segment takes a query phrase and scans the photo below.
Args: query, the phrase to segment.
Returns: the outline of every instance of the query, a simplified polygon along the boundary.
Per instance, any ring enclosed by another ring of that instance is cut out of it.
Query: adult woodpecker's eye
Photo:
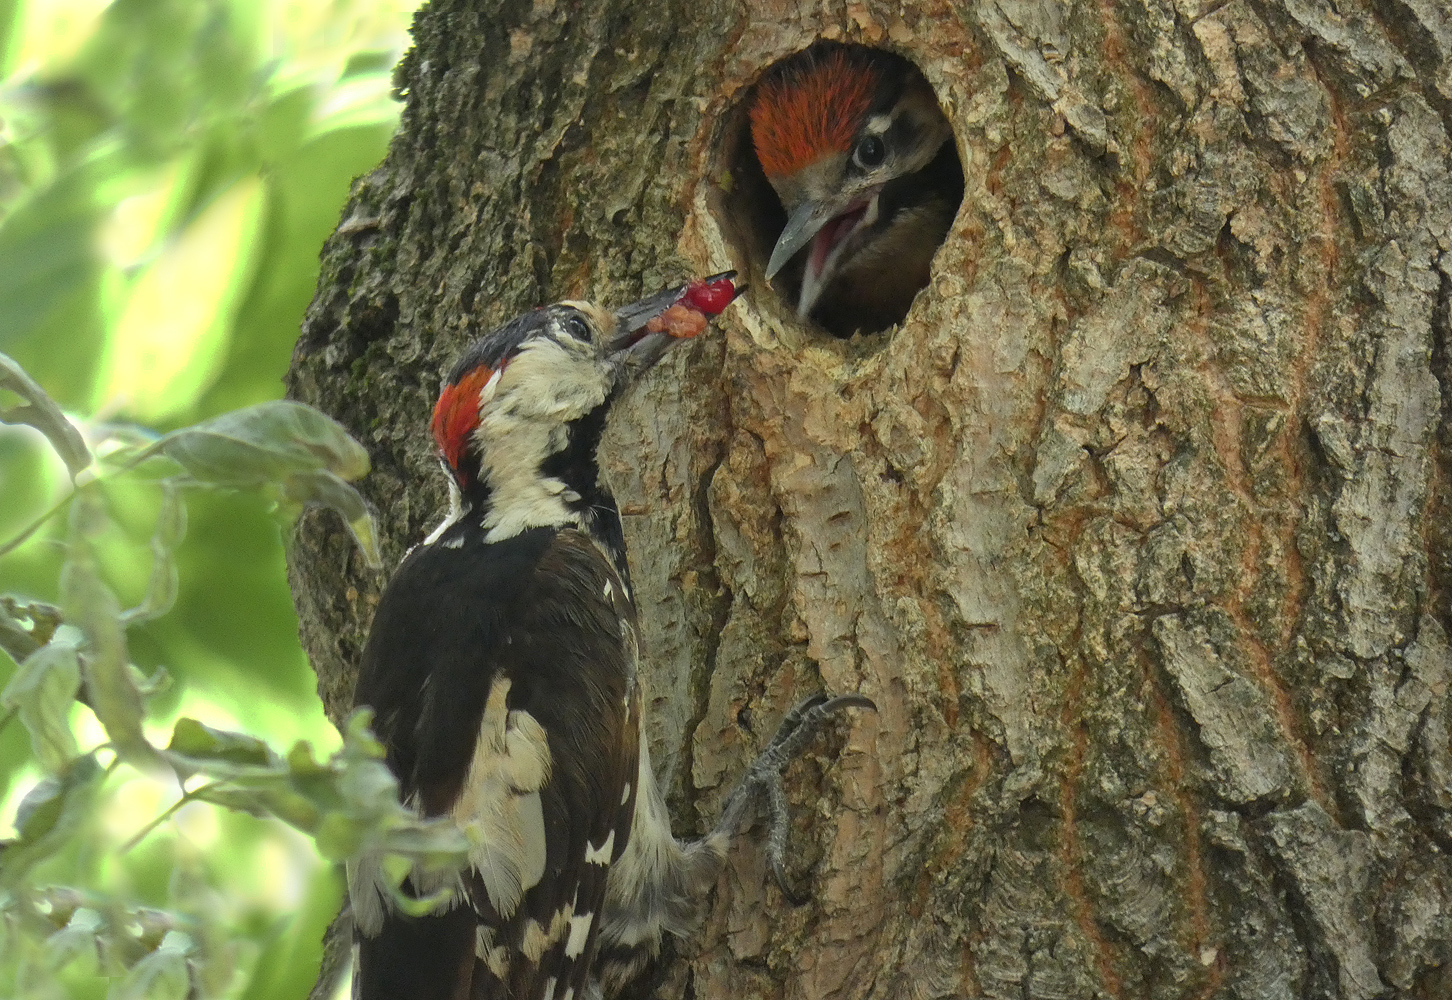
[[[861,140],[856,147],[855,158],[859,165],[866,168],[876,167],[882,163],[886,154],[886,148],[882,139],[875,135],[868,135]]]
[[[591,330],[585,319],[577,314],[568,316],[563,324],[566,331],[579,341],[588,343],[591,339]]]

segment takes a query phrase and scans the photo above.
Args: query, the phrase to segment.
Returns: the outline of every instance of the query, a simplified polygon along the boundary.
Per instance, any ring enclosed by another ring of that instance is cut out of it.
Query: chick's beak
[[[805,201],[792,211],[774,247],[764,276],[770,280],[799,252],[809,244],[813,238],[836,214],[837,208],[835,204],[818,201]]]
[[[875,202],[881,186],[846,193],[841,197],[804,202],[791,212],[772,252],[766,271],[766,278],[771,279],[803,250],[807,253],[802,272],[798,308],[799,316],[806,318],[827,285],[839,254],[849,237],[865,222],[875,216]]]

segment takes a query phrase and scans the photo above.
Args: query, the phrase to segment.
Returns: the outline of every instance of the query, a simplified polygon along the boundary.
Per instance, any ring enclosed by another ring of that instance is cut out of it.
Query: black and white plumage
[[[865,698],[817,699],[793,716],[731,797],[715,830],[695,843],[676,841],[652,773],[642,727],[635,610],[618,509],[600,480],[595,454],[611,401],[673,342],[655,319],[682,301],[683,289],[672,289],[612,314],[584,302],[549,306],[508,323],[469,348],[444,383],[432,427],[453,488],[454,507],[443,524],[405,558],[383,593],[363,656],[354,703],[370,706],[404,802],[426,817],[450,816],[472,845],[467,868],[442,875],[414,871],[403,887],[420,898],[449,887],[452,903],[442,911],[414,917],[391,909],[375,857],[358,858],[348,868],[356,947],[354,994],[358,1000],[473,998],[480,1000],[583,1000],[612,995],[655,955],[663,932],[687,932],[719,870],[730,838],[758,801],[766,801],[776,828],[767,848],[779,874],[786,827],[779,773],[829,714],[849,705],[871,706]]]

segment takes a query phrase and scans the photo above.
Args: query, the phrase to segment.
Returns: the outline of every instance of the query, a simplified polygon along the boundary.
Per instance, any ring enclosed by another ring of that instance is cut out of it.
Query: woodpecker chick
[[[765,271],[769,280],[781,274],[783,287],[801,319],[812,318],[837,335],[878,331],[902,320],[918,291],[928,283],[931,259],[948,232],[963,194],[963,176],[950,126],[929,84],[910,62],[889,52],[821,41],[776,65],[756,87],[749,113],[754,150],[765,175],[788,214]]]
[[[445,381],[430,424],[452,489],[450,515],[399,567],[381,597],[362,659],[355,703],[374,710],[374,726],[405,803],[425,817],[447,817],[471,844],[467,865],[453,872],[411,871],[402,890],[420,900],[448,890],[445,907],[417,916],[394,909],[381,857],[365,854],[347,866],[356,951],[355,1000],[583,1000],[614,996],[656,953],[663,933],[690,931],[739,826],[764,804],[771,819],[767,855],[780,880],[787,819],[779,774],[829,717],[847,707],[872,707],[862,696],[810,699],[794,710],[727,800],[719,824],[701,841],[677,841],[651,769],[641,712],[648,700],[637,677],[636,610],[618,509],[599,475],[596,454],[609,406],[678,339],[696,334],[739,293],[728,274],[674,288],[613,312],[582,301],[547,306],[506,323],[467,349]]]

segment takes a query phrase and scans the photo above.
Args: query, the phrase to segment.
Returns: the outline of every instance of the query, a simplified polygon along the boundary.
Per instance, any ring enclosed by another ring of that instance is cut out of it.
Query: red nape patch
[[[431,420],[431,430],[441,452],[451,468],[458,470],[469,436],[479,423],[479,392],[494,373],[489,367],[480,365],[469,372],[454,384],[445,386],[441,392]]]
[[[768,177],[788,176],[833,152],[847,152],[871,104],[879,79],[877,68],[839,48],[818,58],[804,58],[802,67],[779,72],[760,84],[750,112],[752,139],[759,162]]]

